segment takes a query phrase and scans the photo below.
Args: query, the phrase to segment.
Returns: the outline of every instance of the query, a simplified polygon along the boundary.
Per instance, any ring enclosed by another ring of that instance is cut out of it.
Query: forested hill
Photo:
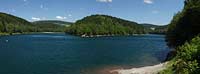
[[[0,12],[0,34],[3,34],[1,33],[5,34],[8,33],[6,34],[10,33],[8,34],[17,33],[33,32],[48,32],[46,31],[51,32],[64,32],[66,25],[72,24],[68,22],[58,21],[48,21],[49,23],[45,23],[43,22],[47,22],[47,21],[39,22],[32,23],[28,21],[25,20],[25,19],[9,14]]]
[[[145,23],[140,25],[144,26],[145,29],[148,33],[153,34],[166,34],[168,25],[164,25],[160,26],[161,25],[148,24]]]
[[[79,20],[69,27],[67,28],[66,33],[73,34],[73,35],[86,36],[104,35],[127,35],[138,34],[142,34],[146,33],[144,28],[143,26],[138,24],[139,23],[129,21],[115,17],[110,16],[106,15],[90,15],[92,16],[88,16],[80,20]]]
[[[1,34],[2,32],[6,33],[4,32],[8,33],[17,32],[22,32],[33,31],[36,29],[33,29],[33,25],[29,22],[21,18],[8,14],[0,12],[0,30]]]
[[[74,23],[70,22],[63,21],[57,20],[42,20],[40,21],[35,21],[32,23],[39,24],[55,24],[59,25],[68,26]]]
[[[52,32],[64,32],[67,26],[68,27],[73,23],[69,22],[62,21],[56,20],[41,20],[43,21],[38,21],[32,22],[33,25],[37,27],[39,31]]]

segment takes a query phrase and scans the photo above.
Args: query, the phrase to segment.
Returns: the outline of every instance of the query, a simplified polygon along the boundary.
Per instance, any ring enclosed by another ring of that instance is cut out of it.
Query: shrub
[[[189,42],[186,42],[185,44],[177,48],[177,53],[176,57],[172,60],[171,59],[172,65],[165,70],[159,73],[162,74],[199,74],[200,72],[200,36],[198,36],[194,38]]]

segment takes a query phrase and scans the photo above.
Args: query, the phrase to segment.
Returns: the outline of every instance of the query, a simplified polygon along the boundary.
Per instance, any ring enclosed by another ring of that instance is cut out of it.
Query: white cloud
[[[23,0],[25,2],[28,0]]]
[[[149,4],[153,4],[153,0],[144,0],[144,3]]]
[[[62,20],[67,19],[67,17],[57,16],[56,17],[57,19]]]
[[[110,3],[113,1],[111,0],[95,0],[98,2]]]
[[[35,21],[37,21],[41,20],[41,18],[35,17],[30,18]]]

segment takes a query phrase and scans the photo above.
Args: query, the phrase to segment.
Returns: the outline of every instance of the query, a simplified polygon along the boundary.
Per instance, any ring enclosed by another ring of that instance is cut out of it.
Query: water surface
[[[18,35],[10,36],[4,36],[0,37],[0,74],[90,74],[86,71],[93,71],[94,69],[98,69],[108,67],[113,67],[117,66],[124,67],[138,67],[157,64],[164,60],[169,50],[166,45],[163,35],[151,35],[129,36],[108,37],[90,38],[83,38],[69,35],[61,34],[63,33],[44,34],[39,34]]]

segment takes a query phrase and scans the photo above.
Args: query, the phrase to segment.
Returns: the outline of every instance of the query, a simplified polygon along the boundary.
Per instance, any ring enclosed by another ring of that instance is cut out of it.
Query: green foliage
[[[173,70],[174,68],[173,69],[174,60],[170,61],[168,61],[168,63],[166,67],[167,67],[167,68],[159,72],[158,74],[175,74],[175,71]]]
[[[171,72],[171,74],[195,74],[199,74],[200,72],[200,36],[196,36],[198,37],[193,38],[189,43],[187,42],[183,45],[177,48],[177,53],[176,57],[170,62],[173,62],[173,64],[167,69],[161,72],[161,74],[170,74],[170,73],[167,72]]]
[[[184,9],[180,12],[176,14],[170,24],[169,24],[166,38],[169,46],[170,46],[176,49],[176,53],[175,57],[171,60],[172,64],[172,65],[165,70],[160,73],[163,74],[199,74],[200,72],[200,36],[198,36],[200,33],[200,0],[186,0],[185,3]],[[188,42],[189,41],[191,42]]]
[[[72,22],[68,22],[56,20],[44,20],[40,21],[36,21],[32,23],[44,23],[44,24],[48,23],[52,24],[63,25],[64,26],[65,25],[69,25],[74,24]]]
[[[36,21],[32,23],[33,25],[37,27],[37,31],[42,32],[64,32],[67,26],[72,24],[73,23],[68,22],[53,20],[46,20],[44,21]]]
[[[200,28],[199,30],[200,26],[200,1],[198,0],[186,0],[185,2],[185,6],[183,10],[175,15],[168,28],[166,39],[167,39],[168,45],[172,47],[176,47],[182,45],[187,41],[189,41],[194,37],[200,33]]]
[[[24,27],[32,27],[33,25],[29,22],[21,18],[16,17],[12,15],[4,13],[0,13],[0,32],[8,33],[19,32],[23,32],[28,31],[30,30]]]
[[[88,16],[82,19],[83,20],[78,20],[75,24],[71,25],[68,29],[67,27],[66,33],[68,33],[76,35],[88,35],[86,36],[95,35],[123,35],[138,34],[142,34],[146,33],[143,26],[136,24],[138,23],[132,22],[118,18],[110,16],[104,15],[91,15],[93,16]]]
[[[168,25],[161,26],[150,24],[139,24],[143,26],[144,26],[146,32],[150,33],[151,34],[165,34],[167,31],[167,27]]]
[[[31,23],[23,19],[9,14],[3,13],[0,12],[0,32],[1,34],[8,33],[10,34],[15,33],[33,32],[47,32],[45,31],[52,32],[64,32],[65,28],[65,25],[57,25],[60,23],[65,23],[67,22],[56,21],[52,21],[48,23],[41,23],[39,22],[35,23]],[[69,24],[68,22],[67,24]],[[54,24],[55,23],[57,24]]]

